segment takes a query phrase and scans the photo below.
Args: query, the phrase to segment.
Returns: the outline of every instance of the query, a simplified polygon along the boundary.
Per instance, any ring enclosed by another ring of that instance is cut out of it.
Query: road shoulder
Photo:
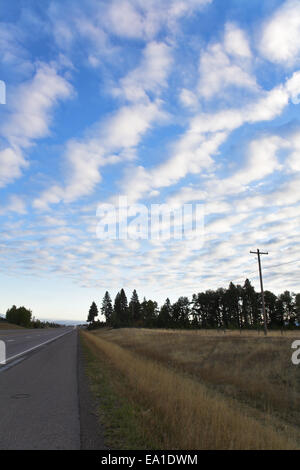
[[[80,446],[81,450],[103,450],[107,449],[104,443],[104,430],[100,423],[97,413],[97,402],[91,391],[90,380],[86,372],[86,361],[84,356],[84,352],[79,335],[78,340],[78,389],[79,403],[80,425]]]

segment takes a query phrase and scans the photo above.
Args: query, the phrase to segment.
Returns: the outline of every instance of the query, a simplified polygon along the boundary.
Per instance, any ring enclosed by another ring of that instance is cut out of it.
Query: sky
[[[29,307],[37,318],[85,320],[92,300],[100,306],[106,289],[113,296],[123,287],[129,296],[135,288],[141,299],[145,296],[161,303],[168,297],[174,302],[180,296],[228,286],[230,281],[242,284],[247,277],[259,291],[257,260],[249,251],[258,248],[269,253],[262,259],[265,288],[277,294],[287,290],[299,293],[300,261],[300,204],[300,0],[135,0],[15,0],[11,2],[0,1],[0,79],[6,88],[6,104],[0,104],[0,314],[14,304]],[[202,233],[192,237],[154,239],[138,237],[134,231],[136,204],[149,208],[155,203],[175,207],[202,205],[204,215]],[[120,197],[127,198],[133,229],[133,234],[125,239],[102,239],[97,232],[101,218],[98,207],[116,207]]]

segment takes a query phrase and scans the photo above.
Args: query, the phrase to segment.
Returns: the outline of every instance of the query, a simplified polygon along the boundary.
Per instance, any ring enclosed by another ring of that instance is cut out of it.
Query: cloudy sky
[[[179,296],[228,285],[230,281],[241,283],[248,277],[258,290],[257,261],[248,251],[259,248],[269,252],[263,259],[265,288],[279,293],[286,289],[299,292],[300,259],[299,232],[300,208],[300,0],[292,0],[62,0],[15,0],[11,2],[0,0],[0,79],[6,83],[6,104],[0,104],[0,314],[13,304],[30,306],[37,317],[84,320],[91,301],[100,303],[106,289],[113,295],[123,286],[129,296],[135,287],[139,294],[162,302],[168,295],[173,301]],[[127,197],[130,204],[202,204],[205,212],[204,236],[188,240],[101,240],[96,236],[98,204],[115,204],[120,195]]]

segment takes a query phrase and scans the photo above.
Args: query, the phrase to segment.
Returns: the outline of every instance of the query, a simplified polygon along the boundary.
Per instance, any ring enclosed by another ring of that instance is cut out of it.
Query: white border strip
[[[37,345],[29,349],[15,355],[8,358],[6,358],[6,363],[29,352],[38,348],[55,340],[61,337],[74,331],[74,329],[71,329],[71,330],[64,333],[51,339]]]

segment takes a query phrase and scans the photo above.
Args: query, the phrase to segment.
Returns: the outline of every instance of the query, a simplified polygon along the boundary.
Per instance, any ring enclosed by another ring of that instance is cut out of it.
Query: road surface
[[[90,394],[83,367],[81,354],[78,354],[78,332],[74,327],[42,330],[13,330],[0,332],[0,339],[5,341],[7,348],[7,364],[0,367],[0,449],[81,449],[85,448],[98,449],[104,449],[102,433],[95,415],[93,398]]]
[[[58,337],[71,332],[74,328],[39,329],[24,329],[19,330],[15,329],[9,330],[0,330],[0,340],[4,341],[6,345],[6,359],[9,366],[10,366],[11,361],[16,361],[23,357],[25,353],[30,352],[41,345],[50,342]]]

